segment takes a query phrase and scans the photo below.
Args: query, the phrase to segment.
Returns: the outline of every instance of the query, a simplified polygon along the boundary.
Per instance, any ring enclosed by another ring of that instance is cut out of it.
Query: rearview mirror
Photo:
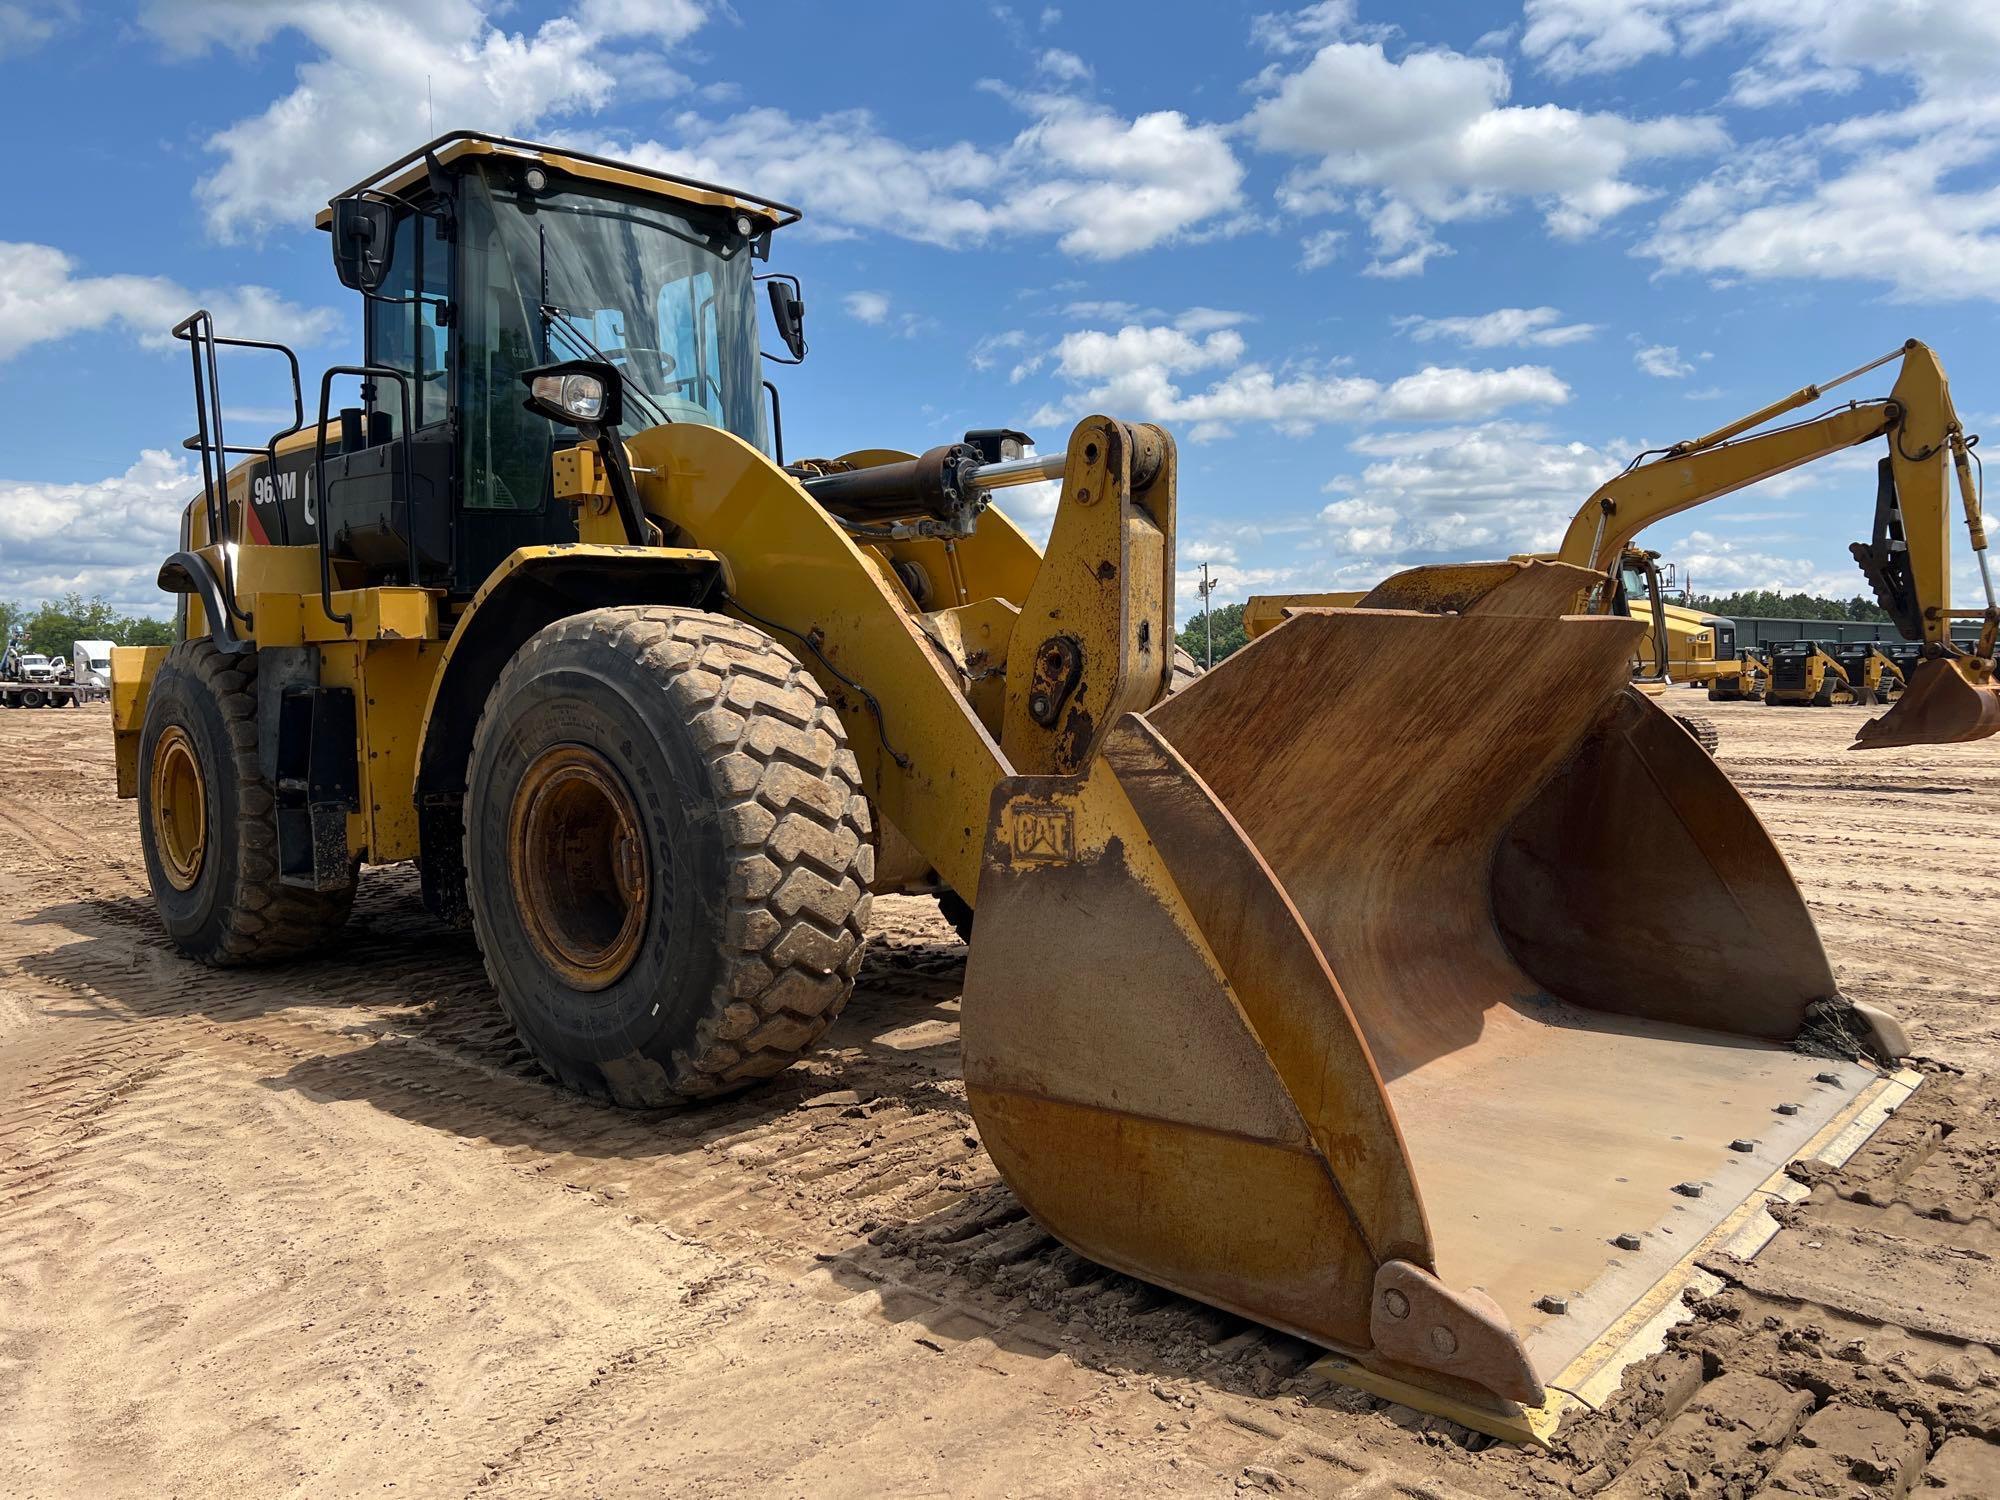
[[[775,277],[766,282],[775,325],[782,340],[796,362],[802,361],[808,351],[803,332],[804,304],[794,283]]]
[[[357,196],[338,199],[332,203],[332,251],[336,273],[343,286],[371,294],[385,282],[392,264],[394,229],[391,206],[377,200]]]

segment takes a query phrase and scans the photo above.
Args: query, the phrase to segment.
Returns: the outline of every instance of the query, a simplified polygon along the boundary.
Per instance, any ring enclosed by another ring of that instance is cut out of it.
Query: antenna
[[[1220,582],[1210,577],[1208,563],[1204,561],[1201,565],[1202,580],[1196,587],[1203,600],[1203,614],[1206,636],[1204,670],[1211,669],[1214,663],[1213,652],[1213,628],[1211,595]]]
[[[426,79],[427,110],[429,117],[429,133],[435,136],[435,119],[431,75],[427,73]]]

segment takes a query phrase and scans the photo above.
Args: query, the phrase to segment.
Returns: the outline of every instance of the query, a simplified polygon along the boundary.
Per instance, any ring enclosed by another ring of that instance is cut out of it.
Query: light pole
[[[1218,582],[1210,577],[1208,564],[1204,561],[1201,565],[1202,580],[1198,586],[1198,590],[1203,600],[1203,612],[1206,637],[1204,670],[1212,669],[1213,663],[1213,628],[1211,596]]]

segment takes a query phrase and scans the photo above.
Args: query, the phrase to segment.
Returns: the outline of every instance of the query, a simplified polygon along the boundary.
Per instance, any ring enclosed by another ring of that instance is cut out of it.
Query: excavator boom
[[[1898,349],[1822,384],[1809,385],[1715,430],[1637,460],[1594,492],[1573,517],[1552,560],[1579,565],[1596,575],[1578,601],[1591,614],[1612,608],[1611,576],[1646,526],[1859,444],[1884,439],[1871,538],[1850,548],[1878,601],[1908,640],[1922,643],[1921,661],[1887,714],[1867,725],[1854,742],[1857,749],[1978,739],[2000,732],[2000,688],[1994,677],[2000,620],[1970,439],[1956,412],[1942,366],[1930,347],[1913,338]],[[1782,427],[1759,430],[1868,372],[1900,359],[1902,368],[1888,398],[1857,401]],[[1954,490],[1979,571],[1984,603],[1973,610],[1954,610],[1951,601],[1951,510]],[[1245,608],[1246,626],[1252,637],[1275,624],[1291,609],[1351,602],[1353,595],[1255,596]],[[1969,652],[1952,643],[1952,621],[1970,615],[1985,625]]]

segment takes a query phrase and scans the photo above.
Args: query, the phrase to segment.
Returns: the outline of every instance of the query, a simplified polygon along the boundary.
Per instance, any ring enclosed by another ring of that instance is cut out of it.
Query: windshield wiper
[[[584,354],[607,364],[611,363],[610,358],[571,321],[576,315],[555,304],[545,302],[539,307],[546,331],[559,331],[571,338]],[[661,406],[637,383],[628,380],[624,382],[624,389],[641,401],[652,412],[658,423],[664,424],[672,421]]]

